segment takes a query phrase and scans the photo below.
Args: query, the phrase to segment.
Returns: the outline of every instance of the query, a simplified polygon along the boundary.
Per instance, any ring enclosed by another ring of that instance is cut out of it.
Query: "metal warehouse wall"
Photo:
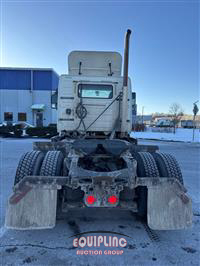
[[[27,122],[35,125],[35,114],[31,108],[32,105],[37,104],[44,104],[45,108],[43,112],[43,125],[47,125],[50,123],[56,123],[56,111],[51,109],[51,96],[52,92],[56,90],[58,86],[59,77],[53,70],[49,69],[26,69],[0,68],[0,123],[4,122],[4,112],[13,112],[13,122],[15,123],[19,122],[18,119],[18,113],[23,112],[27,114]]]
[[[31,71],[33,74],[33,90],[53,90],[57,89],[58,83],[58,76],[54,71],[50,70],[38,70],[30,69],[26,70],[14,69],[4,69],[0,68],[0,89],[7,89],[26,90],[30,90],[31,88]]]
[[[31,89],[31,71],[19,70],[8,70],[0,69],[0,89],[16,89],[20,90]]]

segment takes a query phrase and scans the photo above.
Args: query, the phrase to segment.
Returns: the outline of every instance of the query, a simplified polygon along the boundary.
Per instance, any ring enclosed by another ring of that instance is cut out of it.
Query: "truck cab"
[[[123,85],[123,78],[121,75],[122,61],[122,57],[118,52],[84,51],[72,51],[68,57],[68,73],[60,76],[58,92],[58,110],[57,127],[59,133],[63,131],[72,132],[77,131],[86,132],[89,134],[100,134],[109,135],[113,130],[120,131],[121,110],[120,109],[121,96]],[[131,133],[132,119],[132,96],[131,81],[129,77],[128,82],[128,92],[127,107],[128,116],[126,120],[126,126],[125,130],[127,133]]]

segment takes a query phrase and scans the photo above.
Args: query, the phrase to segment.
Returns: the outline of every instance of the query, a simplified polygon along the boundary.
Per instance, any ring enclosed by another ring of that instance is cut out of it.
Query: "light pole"
[[[144,107],[146,106],[142,106],[142,123],[143,125],[143,121],[144,111]]]
[[[196,128],[195,123],[195,118],[199,110],[198,105],[197,107],[197,102],[199,102],[199,100],[193,103],[194,106],[193,109],[193,115],[194,113],[193,118],[193,140],[194,142],[195,128]]]

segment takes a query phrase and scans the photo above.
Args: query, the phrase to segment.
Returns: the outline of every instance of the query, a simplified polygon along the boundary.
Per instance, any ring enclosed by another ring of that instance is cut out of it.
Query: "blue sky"
[[[1,66],[32,67],[53,67],[58,74],[67,73],[67,54],[73,50],[94,50],[117,51],[123,55],[124,41],[124,35],[127,28],[132,29],[129,74],[132,80],[133,89],[137,94],[138,113],[140,113],[143,105],[145,114],[156,112],[168,112],[170,104],[174,102],[180,103],[185,113],[192,113],[192,103],[199,99],[199,82],[198,78],[199,72],[199,55],[198,51],[199,39],[199,13],[198,1],[125,1],[59,1],[0,0],[1,4],[1,36]]]

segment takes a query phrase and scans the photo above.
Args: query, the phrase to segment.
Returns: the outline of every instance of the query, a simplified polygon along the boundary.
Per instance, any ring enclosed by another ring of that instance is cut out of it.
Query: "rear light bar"
[[[94,207],[109,207],[113,206],[113,207],[117,205],[119,201],[119,199],[117,195],[112,194],[107,196],[103,196],[102,198],[98,197],[98,195],[92,194],[86,194],[85,197],[85,203],[89,208],[89,206]]]

